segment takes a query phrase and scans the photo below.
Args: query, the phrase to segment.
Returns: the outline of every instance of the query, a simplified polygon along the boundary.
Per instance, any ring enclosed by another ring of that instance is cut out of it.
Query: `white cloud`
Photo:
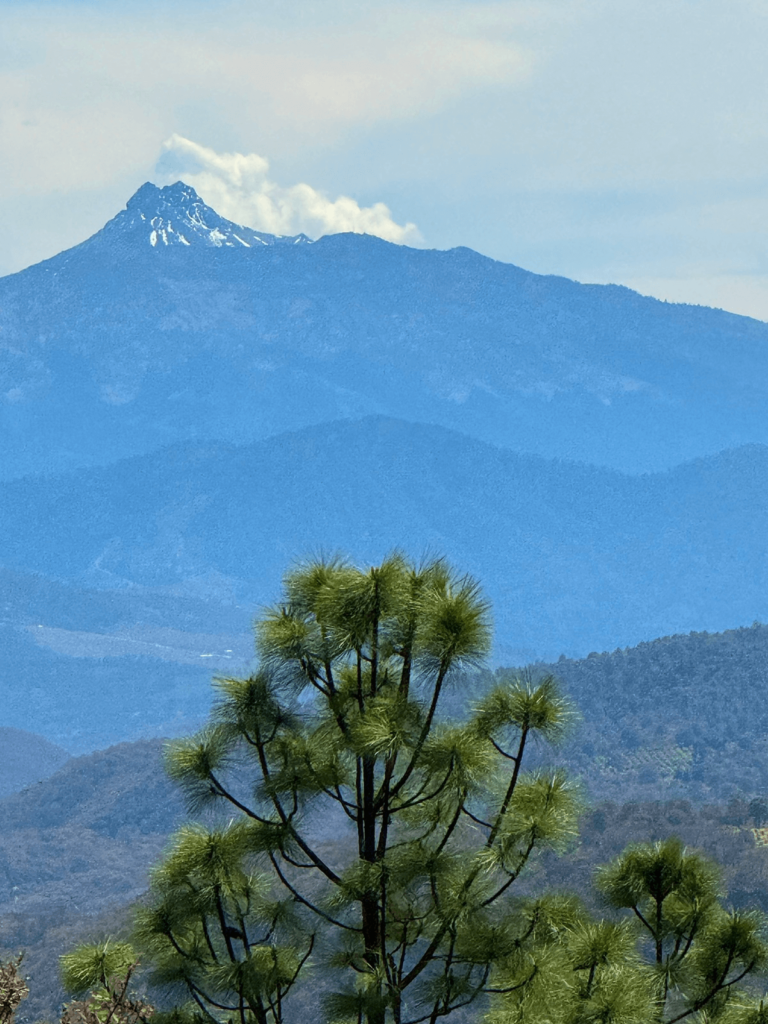
[[[284,188],[268,178],[269,162],[259,154],[220,153],[174,133],[164,144],[164,153],[157,166],[164,182],[182,179],[194,188],[206,202],[227,219],[270,233],[291,235],[303,232],[313,237],[342,232],[367,233],[397,243],[414,243],[422,240],[415,224],[409,222],[403,225],[395,222],[388,207],[382,201],[363,208],[352,198],[345,196],[332,200],[308,184],[300,183]]]

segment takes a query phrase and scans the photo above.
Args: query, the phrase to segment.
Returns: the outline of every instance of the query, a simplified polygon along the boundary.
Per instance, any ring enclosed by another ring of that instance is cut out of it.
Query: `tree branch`
[[[535,845],[535,835],[533,835],[524,854],[522,854],[520,862],[514,872],[510,874],[508,879],[493,895],[482,902],[480,906],[486,906],[493,902],[509,888],[519,876],[529,857]]]
[[[442,687],[449,665],[444,659],[441,663],[435,683],[432,699],[428,713],[410,760],[404,772],[391,791],[391,798],[395,797],[402,789],[410,777],[416,766],[422,750],[431,729],[432,723],[436,710]]]
[[[454,760],[452,757],[446,776],[437,788],[431,793],[417,798],[415,797],[403,803],[391,808],[391,813],[394,814],[406,809],[408,809],[434,799],[444,790],[449,781],[454,769]]]
[[[726,983],[724,980],[730,967],[729,965],[719,984],[702,1000],[697,1000],[692,1008],[665,1022],[665,1024],[676,1024],[676,1022],[683,1019],[691,1014],[699,1011],[720,992],[736,984],[755,968],[755,962],[753,961],[736,977]]]
[[[486,843],[488,847],[492,846],[495,841],[497,835],[504,817],[511,801],[518,779],[529,728],[527,724],[522,727],[517,756],[514,760],[514,766],[513,773],[500,809]]]
[[[462,804],[461,811],[468,817],[472,820],[479,825],[489,829],[493,829],[491,824],[477,817],[467,810],[465,805]]]
[[[357,933],[361,933],[361,929],[348,925],[336,920],[316,906],[298,892],[295,888],[288,880],[282,872],[273,854],[271,852],[269,856],[275,871],[283,885],[290,891],[296,901],[307,907],[316,914],[337,927]]]
[[[501,747],[492,737],[488,737],[491,743],[496,750],[500,754],[505,758],[510,760],[517,763],[517,757],[506,752]]]

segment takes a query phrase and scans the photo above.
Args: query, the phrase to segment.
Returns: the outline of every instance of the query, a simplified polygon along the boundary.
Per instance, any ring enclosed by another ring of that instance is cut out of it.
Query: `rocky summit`
[[[179,245],[188,246],[198,245],[237,249],[279,244],[295,245],[307,244],[311,241],[306,235],[282,236],[259,232],[221,217],[201,200],[193,188],[181,182],[160,188],[150,183],[144,184],[129,201],[126,208],[104,226],[102,241],[112,240],[116,241],[128,235],[132,242],[144,240],[152,247]]]

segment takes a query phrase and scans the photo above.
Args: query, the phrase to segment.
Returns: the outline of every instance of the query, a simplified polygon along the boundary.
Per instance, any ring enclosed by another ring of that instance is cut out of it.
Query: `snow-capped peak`
[[[148,182],[141,186],[128,202],[126,208],[105,226],[105,230],[137,233],[144,238],[147,245],[155,248],[169,246],[204,246],[220,248],[247,249],[278,244],[304,244],[312,242],[306,235],[283,236],[260,232],[225,219],[203,202],[194,189],[183,182],[179,181],[171,185],[160,187]]]

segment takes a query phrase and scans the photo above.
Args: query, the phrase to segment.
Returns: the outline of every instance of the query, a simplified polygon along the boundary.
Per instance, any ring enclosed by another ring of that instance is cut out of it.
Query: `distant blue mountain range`
[[[48,477],[30,477],[0,485],[0,561],[20,576],[6,580],[17,594],[5,625],[4,707],[15,711],[11,724],[22,727],[34,705],[35,729],[73,750],[98,744],[72,733],[73,728],[121,740],[171,727],[175,715],[202,715],[209,699],[209,673],[241,671],[253,657],[248,625],[261,606],[279,598],[281,574],[292,561],[316,553],[341,551],[358,560],[377,560],[395,546],[411,554],[442,553],[480,580],[494,608],[497,662],[515,663],[624,647],[665,634],[728,628],[768,620],[768,446],[750,445],[657,474],[640,476],[505,451],[439,427],[374,417],[309,428],[244,446],[188,442],[110,465]],[[30,588],[29,577],[64,583]],[[57,679],[54,692],[40,682],[47,676]]]
[[[515,663],[622,647],[671,633],[732,628],[768,618],[768,324],[701,307],[668,305],[619,287],[586,286],[495,262],[464,248],[443,252],[409,249],[366,236],[280,237],[253,231],[220,218],[185,184],[160,189],[146,184],[102,231],[75,248],[0,281],[0,635],[2,724],[39,733],[72,751],[187,729],[206,713],[211,672],[246,671],[253,656],[249,625],[259,605],[277,598],[282,570],[293,560],[321,550],[376,560],[396,545],[411,554],[440,553],[479,578],[494,606],[497,660]]]
[[[182,440],[215,439],[243,443],[317,423],[375,414],[446,426],[497,445],[550,457],[563,457],[632,472],[657,469],[743,443],[768,443],[768,324],[709,308],[666,304],[615,286],[585,286],[562,278],[539,276],[461,248],[448,251],[417,250],[361,235],[279,238],[245,228],[220,218],[186,184],[143,186],[120,213],[91,239],[45,262],[0,280],[0,395],[4,477],[108,462]]]

